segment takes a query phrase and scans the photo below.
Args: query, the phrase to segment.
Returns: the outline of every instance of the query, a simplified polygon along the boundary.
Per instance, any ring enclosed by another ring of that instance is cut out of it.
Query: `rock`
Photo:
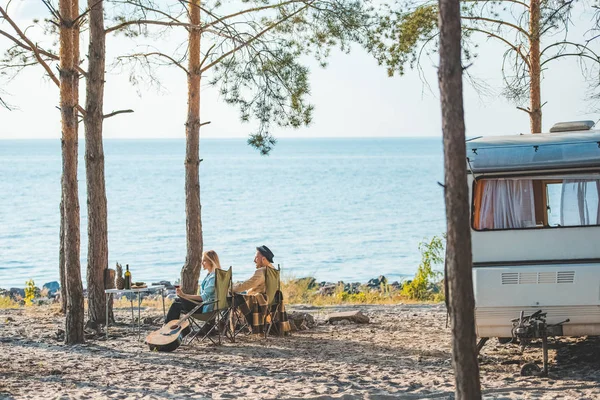
[[[317,287],[316,279],[312,277],[304,277],[306,278],[302,278],[296,279],[291,281],[292,284],[294,284],[302,286],[306,286],[307,289],[313,289]]]
[[[361,284],[362,283],[356,282],[354,283],[349,283],[344,285],[344,291],[347,293],[352,294],[356,294],[361,292],[360,288]]]
[[[54,281],[46,283],[42,286],[42,290],[47,289],[49,297],[53,297],[60,289],[60,285],[57,281]]]
[[[35,304],[40,305],[46,305],[51,304],[55,301],[53,299],[47,298],[38,298],[34,300]]]
[[[5,322],[6,320],[6,323],[10,322],[14,322],[15,321],[14,318],[13,318],[9,316],[7,316]]]
[[[323,281],[318,284],[319,287],[335,285],[335,284],[336,283]]]
[[[313,328],[316,325],[314,317],[310,314],[302,312],[298,312],[294,311],[295,312],[288,313],[288,319],[290,322],[291,327],[292,325],[292,330],[305,330]]]
[[[165,289],[170,290],[175,290],[175,288],[171,283],[170,281],[166,281],[162,280],[164,281],[154,282],[153,281],[152,286],[158,285],[162,285],[165,286]]]
[[[388,281],[386,277],[382,275],[377,278],[372,279],[368,281],[367,286],[371,288],[375,288],[378,289],[382,286],[380,285],[387,285]]]
[[[436,282],[438,283],[433,283],[429,285],[427,290],[430,292],[435,294],[442,293],[443,289],[443,283],[441,282]]]
[[[397,281],[395,281],[390,284],[390,286],[394,289],[400,289],[402,286],[402,284]]]
[[[9,290],[12,298],[16,300],[17,300],[20,298],[25,298],[25,293],[24,289],[20,288],[10,288]]]
[[[100,329],[99,330],[99,326],[96,322],[92,321],[88,321],[85,325],[84,330],[85,333],[89,335],[95,335],[99,333]]]
[[[318,294],[321,295],[332,295],[334,292],[335,294],[336,287],[335,283],[330,285],[319,287]]]
[[[342,312],[330,314],[326,317],[326,322],[331,323],[338,321],[346,320],[354,323],[363,324],[369,323],[369,317],[365,315],[360,311],[350,311],[346,312]]]

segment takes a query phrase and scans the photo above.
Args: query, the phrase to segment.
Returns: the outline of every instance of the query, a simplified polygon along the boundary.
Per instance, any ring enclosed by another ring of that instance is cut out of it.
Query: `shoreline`
[[[348,282],[340,281],[336,282],[322,281],[318,282],[314,277],[308,277],[286,280],[282,280],[282,284],[284,292],[286,286],[301,286],[300,290],[317,292],[315,293],[322,296],[330,296],[337,292],[343,292],[351,295],[362,293],[369,291],[383,291],[384,289],[388,292],[401,290],[403,284],[411,280],[389,282],[385,276],[381,275],[379,277],[371,279],[364,283],[360,282]],[[34,290],[35,295],[31,300],[40,300],[46,303],[54,301],[59,301],[60,291],[60,285],[58,281],[52,281],[43,284],[41,287],[35,286],[30,289]],[[27,286],[21,287],[0,288],[0,297],[9,297],[11,300],[19,302],[26,298],[26,294]],[[171,281],[162,280],[155,282],[147,283],[148,286],[164,285],[166,290],[165,297],[170,299],[175,293],[175,289],[173,285],[179,281],[172,284]],[[87,298],[87,290],[84,286],[84,298]],[[142,297],[151,296],[153,295],[144,293]]]

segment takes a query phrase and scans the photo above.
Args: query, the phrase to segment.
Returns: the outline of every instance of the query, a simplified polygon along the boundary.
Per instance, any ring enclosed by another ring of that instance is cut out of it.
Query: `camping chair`
[[[242,296],[232,292],[231,293],[230,313],[229,318],[229,327],[230,329],[226,332],[229,334],[229,338],[232,343],[235,343],[237,336],[241,334],[248,335],[252,333],[252,329],[251,325],[244,314],[240,309],[240,307],[244,301],[241,297]]]
[[[227,337],[227,326],[221,327],[222,321],[226,321],[228,315],[231,309],[228,300],[228,294],[232,289],[232,267],[227,270],[215,269],[215,288],[216,300],[211,302],[197,303],[204,305],[214,304],[213,310],[208,312],[195,313],[190,316],[189,320],[192,327],[192,332],[186,338],[186,344],[189,345],[195,340],[203,341],[207,337],[215,344],[221,344],[221,337],[224,333]],[[216,340],[210,335],[216,330],[218,334],[218,339]],[[209,330],[204,333],[201,329],[211,323]]]
[[[273,268],[266,268],[265,273],[265,283],[267,302],[267,313],[265,317],[265,324],[264,329],[265,339],[267,338],[273,326],[278,323],[276,327],[279,336],[283,336],[283,330],[281,325],[284,321],[281,320],[281,314],[284,310],[283,309],[280,275],[280,267],[278,263],[277,269]]]

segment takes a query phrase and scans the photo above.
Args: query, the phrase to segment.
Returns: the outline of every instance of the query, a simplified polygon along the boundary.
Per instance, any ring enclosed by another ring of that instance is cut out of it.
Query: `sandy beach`
[[[321,323],[313,329],[296,332],[291,337],[265,339],[253,336],[242,336],[236,344],[227,342],[220,346],[200,342],[169,353],[151,353],[143,342],[146,333],[158,328],[162,310],[143,309],[142,318],[155,323],[144,325],[140,340],[127,323],[127,309],[116,310],[117,319],[123,323],[111,329],[114,336],[109,339],[88,339],[86,344],[68,347],[59,340],[64,318],[49,306],[0,310],[0,399],[67,398],[163,399],[186,398],[246,398],[375,399],[404,398],[408,399],[453,398],[453,378],[450,349],[450,330],[445,327],[445,309],[443,305],[400,305],[382,306],[343,306],[329,307],[289,306],[288,309],[311,313]],[[520,377],[521,364],[536,360],[541,362],[540,347],[529,348],[522,355],[516,345],[501,345],[494,338],[485,346],[480,357],[482,388],[486,399],[600,399],[600,340],[596,338],[575,338],[551,341],[549,378]],[[370,324],[322,324],[329,312],[359,309],[371,318]]]

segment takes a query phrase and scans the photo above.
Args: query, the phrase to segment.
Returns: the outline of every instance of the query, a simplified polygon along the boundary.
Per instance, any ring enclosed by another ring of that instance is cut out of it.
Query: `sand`
[[[295,333],[292,337],[264,339],[252,336],[241,337],[236,344],[228,343],[218,347],[207,343],[199,343],[168,353],[150,352],[143,342],[146,333],[159,325],[145,325],[141,340],[126,324],[111,330],[117,336],[108,340],[90,338],[84,345],[66,346],[57,339],[57,332],[64,327],[64,319],[48,306],[0,311],[0,399],[45,398],[85,399],[94,398],[134,399],[211,398],[240,398],[383,399],[402,398],[406,399],[453,398],[454,379],[451,363],[450,330],[445,327],[445,310],[442,305],[400,305],[389,306],[360,306],[319,308],[299,307],[323,321],[328,312],[359,309],[371,318],[371,323],[363,325],[320,325],[313,329]],[[500,345],[494,338],[485,346],[480,357],[481,379],[484,398],[495,399],[600,399],[600,341],[596,338],[574,338],[551,341],[549,378],[521,377],[519,373],[522,363],[541,360],[541,347],[527,349],[523,355],[515,345]],[[144,309],[141,317],[158,320],[163,310]],[[125,322],[127,310],[117,310],[117,318]],[[288,306],[288,311],[300,308]]]

